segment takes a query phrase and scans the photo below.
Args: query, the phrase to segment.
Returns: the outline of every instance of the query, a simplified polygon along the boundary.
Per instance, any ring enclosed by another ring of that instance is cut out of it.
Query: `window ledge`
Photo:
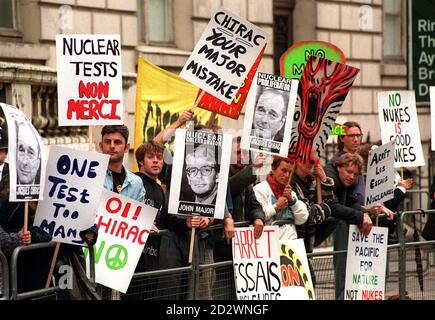
[[[182,56],[188,57],[192,53],[189,51],[163,46],[156,46],[142,45],[138,45],[136,48],[137,51],[142,53],[157,54],[165,55]]]
[[[1,28],[0,26],[0,37],[13,38],[17,38],[17,40],[21,40],[23,36],[22,33],[17,30],[8,28]]]
[[[384,76],[395,76],[406,77],[407,75],[407,67],[406,62],[397,60],[395,61],[384,61],[381,65],[381,75]]]

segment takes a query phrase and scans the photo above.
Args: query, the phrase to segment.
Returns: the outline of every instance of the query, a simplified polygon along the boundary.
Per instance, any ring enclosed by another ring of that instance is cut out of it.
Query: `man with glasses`
[[[192,152],[187,154],[185,160],[186,175],[188,184],[193,192],[195,198],[192,202],[208,204],[215,204],[217,195],[219,168],[217,161],[217,151],[214,146],[204,145],[202,144],[195,148]]]
[[[338,136],[338,150],[330,160],[329,160],[327,165],[333,166],[338,158],[345,153],[356,153],[358,149],[362,142],[363,134],[360,126],[357,122],[353,121],[348,121],[343,124],[345,131],[345,135]],[[361,174],[356,182],[355,194],[360,205],[364,205],[365,183]]]

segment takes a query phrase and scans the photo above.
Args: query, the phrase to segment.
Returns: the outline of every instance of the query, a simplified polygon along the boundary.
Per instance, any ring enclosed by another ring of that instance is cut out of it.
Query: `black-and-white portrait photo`
[[[17,137],[16,143],[17,149],[16,155],[17,177],[17,185],[34,185],[40,183],[41,157],[41,152],[37,137],[29,122],[15,122]]]
[[[198,215],[223,219],[226,201],[232,142],[232,136],[229,134],[218,133],[210,129],[192,130],[178,129],[176,132],[174,156],[168,207],[168,212],[172,214],[189,215]]]
[[[186,145],[186,151],[185,159],[181,193],[180,196],[180,201],[185,201],[199,203],[210,204],[215,205],[216,201],[218,186],[218,180],[220,168],[219,153],[219,147],[205,144],[199,144],[195,145]]]
[[[254,136],[269,140],[272,140],[276,142],[282,142],[284,138],[284,133],[287,115],[287,111],[289,99],[289,92],[261,86],[257,86],[256,100],[252,125],[251,136]]]

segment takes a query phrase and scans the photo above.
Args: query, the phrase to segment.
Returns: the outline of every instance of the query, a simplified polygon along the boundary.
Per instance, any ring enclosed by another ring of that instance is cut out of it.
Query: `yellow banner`
[[[141,57],[139,57],[138,62],[137,84],[136,93],[135,128],[134,150],[141,144],[146,141],[150,141],[161,131],[177,120],[182,113],[193,106],[198,91],[197,87],[174,74],[158,67]],[[212,112],[199,108],[195,108],[193,120],[197,123],[206,124]],[[137,165],[135,160],[135,169],[137,169]]]

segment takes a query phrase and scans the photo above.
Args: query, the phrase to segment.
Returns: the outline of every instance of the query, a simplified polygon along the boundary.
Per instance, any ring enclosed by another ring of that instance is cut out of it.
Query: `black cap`
[[[0,127],[0,149],[8,149],[8,138],[7,131]]]

